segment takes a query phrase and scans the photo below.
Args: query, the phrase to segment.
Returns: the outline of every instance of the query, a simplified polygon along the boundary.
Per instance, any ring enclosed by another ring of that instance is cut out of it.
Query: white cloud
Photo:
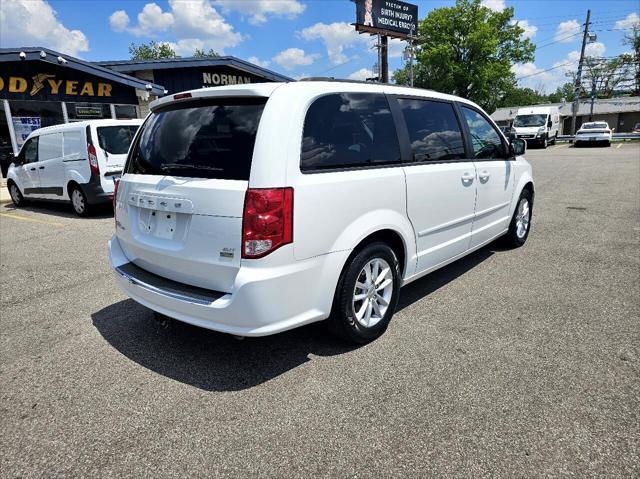
[[[152,33],[163,32],[169,29],[173,25],[175,20],[173,14],[168,12],[163,12],[161,7],[154,3],[149,3],[144,6],[142,11],[137,16],[138,22],[138,26],[133,29],[135,34],[139,36],[146,36]]]
[[[147,37],[166,32],[173,34],[178,40],[170,44],[179,55],[192,55],[195,48],[206,49],[212,49],[219,53],[224,53],[225,48],[236,46],[243,40],[243,36],[234,29],[212,5],[211,0],[191,0],[187,2],[179,0],[169,0],[169,11],[164,11],[155,3],[147,3],[137,16],[138,24],[129,27],[129,18],[125,11],[119,10],[115,12],[109,17],[111,27],[115,32],[127,31],[137,36]]]
[[[626,18],[622,20],[617,21],[614,26],[615,29],[628,29],[640,24],[640,16],[635,12],[631,12],[633,13],[628,14]]]
[[[555,41],[563,43],[568,43],[574,41],[581,29],[581,26],[576,19],[562,22],[558,25],[554,38]]]
[[[494,11],[500,12],[504,10],[505,8],[505,0],[482,0],[481,4],[486,7]]]
[[[401,40],[397,39],[390,39],[388,46],[388,54],[389,58],[398,58],[402,57],[405,49],[407,45],[407,43]]]
[[[267,60],[261,60],[254,56],[252,56],[247,59],[247,61],[258,66],[265,68],[269,66],[271,61]]]
[[[356,71],[352,73],[348,76],[348,79],[353,80],[359,80],[363,81],[374,76],[371,70],[364,68],[361,69]]]
[[[89,43],[83,32],[77,29],[71,30],[66,27],[58,20],[55,10],[44,0],[0,0],[0,43],[3,47],[14,46],[40,46],[49,48],[72,55],[89,50]]]
[[[113,12],[109,19],[109,23],[113,31],[118,32],[124,32],[128,26],[130,20],[128,14],[123,10],[118,10]]]
[[[368,46],[371,42],[368,35],[359,35],[355,30],[353,26],[345,22],[337,22],[330,24],[319,22],[298,32],[299,36],[306,40],[321,40],[325,45],[329,59],[334,64],[342,63],[348,60],[344,50],[355,45]]]
[[[521,36],[525,39],[531,39],[536,35],[538,28],[537,26],[529,24],[528,20],[512,20],[511,24],[518,24],[518,26],[524,30]]]
[[[306,54],[303,49],[295,48],[290,48],[281,52],[277,55],[273,57],[273,61],[287,70],[291,70],[299,66],[309,66],[320,56],[316,54]]]
[[[255,25],[265,23],[269,16],[281,18],[294,19],[305,11],[306,6],[297,0],[246,0],[242,1],[234,0],[214,0],[214,4],[222,7],[224,14],[232,11],[236,11],[240,13],[242,17],[248,17],[250,23]]]

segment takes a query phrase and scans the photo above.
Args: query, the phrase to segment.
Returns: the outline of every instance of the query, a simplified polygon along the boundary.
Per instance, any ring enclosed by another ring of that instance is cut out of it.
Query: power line
[[[576,62],[569,62],[561,64],[560,64],[550,68],[543,70],[527,75],[519,77],[516,78],[516,82],[517,81],[544,73],[553,70],[566,66],[572,65]]]

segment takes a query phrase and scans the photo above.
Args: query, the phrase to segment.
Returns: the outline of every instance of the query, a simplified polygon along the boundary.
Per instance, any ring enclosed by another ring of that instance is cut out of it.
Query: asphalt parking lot
[[[527,152],[537,182],[532,234],[523,249],[508,251],[489,246],[403,289],[399,310],[384,337],[359,349],[339,343],[318,324],[270,337],[239,340],[179,323],[165,327],[117,289],[106,259],[106,244],[115,226],[108,210],[88,219],[75,218],[67,206],[39,205],[16,210],[11,205],[0,205],[0,418],[0,477],[222,476],[301,477],[424,477],[428,476],[517,477],[565,476],[640,477],[640,143],[575,149],[565,145]]]

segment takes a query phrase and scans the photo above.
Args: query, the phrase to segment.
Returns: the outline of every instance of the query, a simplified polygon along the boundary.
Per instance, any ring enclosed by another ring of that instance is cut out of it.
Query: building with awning
[[[118,118],[125,119],[140,117],[139,101],[163,95],[165,91],[162,86],[42,47],[0,48],[0,159],[4,156],[3,171],[9,152],[17,153],[29,133],[38,128],[57,124],[90,119]]]
[[[290,82],[292,78],[232,56],[201,58],[170,58],[150,60],[138,60],[104,61],[96,62],[97,65],[147,81],[160,84],[171,94],[183,91],[216,86],[253,83],[274,82]],[[147,111],[147,105],[142,100],[139,105],[143,112]]]
[[[0,48],[0,166],[5,177],[11,151],[17,154],[27,136],[36,129],[57,124],[94,119],[119,119],[142,118],[147,115],[149,102],[164,95],[186,90],[225,85],[270,82],[286,82],[294,80],[286,76],[232,56],[205,58],[182,58],[151,60],[132,60],[89,62],[42,47]]]
[[[576,119],[576,131],[584,122],[593,121],[606,121],[615,132],[620,133],[631,132],[635,125],[640,123],[640,97],[620,97],[608,99],[596,99],[593,103],[593,111],[591,99],[580,99]],[[499,108],[491,114],[492,119],[500,126],[511,126],[519,108],[528,108],[538,106],[557,106],[560,112],[561,124],[560,135],[571,135],[572,109],[572,102],[563,102],[534,105],[527,105]]]

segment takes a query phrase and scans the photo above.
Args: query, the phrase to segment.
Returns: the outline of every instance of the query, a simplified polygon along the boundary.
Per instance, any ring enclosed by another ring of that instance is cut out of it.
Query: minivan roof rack
[[[371,84],[382,85],[382,83],[378,82],[360,80],[344,79],[337,78],[333,77],[306,77],[299,80],[300,81],[315,81],[338,82],[352,83],[365,84]]]
[[[306,77],[301,79],[297,81],[304,81],[308,82],[317,81],[333,82],[348,83],[362,84],[373,85],[379,85],[395,87],[415,89],[425,91],[435,91],[435,90],[427,88],[414,87],[407,85],[387,84],[378,82],[361,80],[343,79],[332,77]]]

